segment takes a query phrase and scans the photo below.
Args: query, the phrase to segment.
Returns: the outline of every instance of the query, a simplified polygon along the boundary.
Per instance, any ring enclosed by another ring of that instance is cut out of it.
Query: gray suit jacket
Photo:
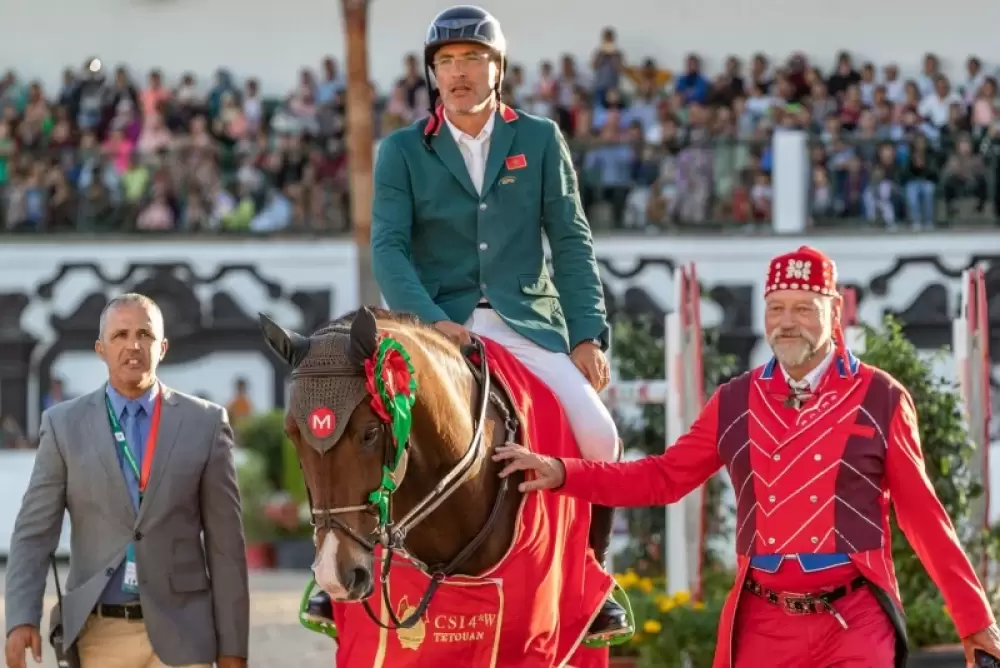
[[[65,644],[75,641],[111,576],[124,557],[129,542],[134,542],[142,608],[152,646],[163,663],[178,665],[214,662],[219,655],[248,656],[249,590],[240,501],[233,454],[233,434],[224,407],[162,387],[163,401],[158,440],[148,486],[138,514],[131,503],[120,467],[104,403],[105,388],[52,407],[43,413],[34,468],[13,532],[6,576],[6,633],[20,625],[40,626],[48,560],[58,543],[64,511],[68,509],[71,525],[71,562],[62,611]]]

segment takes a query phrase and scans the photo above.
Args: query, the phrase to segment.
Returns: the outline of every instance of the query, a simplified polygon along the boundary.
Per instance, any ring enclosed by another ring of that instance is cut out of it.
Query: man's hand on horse
[[[508,462],[499,475],[504,478],[517,471],[532,472],[535,476],[522,482],[518,488],[520,492],[537,491],[561,487],[565,480],[565,470],[562,463],[559,459],[544,456],[533,453],[523,446],[512,443],[508,443],[502,446],[498,446],[493,457],[494,461],[504,461]]]
[[[434,323],[434,327],[463,346],[471,343],[471,336],[467,328],[460,324],[451,321],[443,320]]]
[[[610,367],[604,353],[598,345],[590,341],[585,341],[578,344],[571,353],[571,359],[575,365],[587,379],[596,392],[600,392],[607,387],[610,381]]]

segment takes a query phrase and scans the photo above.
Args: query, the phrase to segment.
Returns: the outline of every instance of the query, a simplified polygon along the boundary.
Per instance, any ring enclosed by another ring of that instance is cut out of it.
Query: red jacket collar
[[[438,135],[445,122],[443,105],[439,104],[436,108],[435,113],[438,122],[433,124],[429,123],[425,124],[425,135]],[[509,123],[516,121],[520,115],[512,108],[500,102],[497,111],[504,122]]]

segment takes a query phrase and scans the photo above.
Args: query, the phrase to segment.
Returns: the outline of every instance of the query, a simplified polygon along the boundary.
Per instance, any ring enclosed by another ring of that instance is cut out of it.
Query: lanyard
[[[152,460],[156,448],[162,401],[162,391],[159,391],[155,400],[149,435],[147,439],[145,456],[142,463],[141,472],[132,449],[129,445],[109,397],[105,393],[105,402],[111,430],[116,441],[120,447],[124,458],[128,463],[134,474],[139,484],[140,495],[144,493],[149,479]]]

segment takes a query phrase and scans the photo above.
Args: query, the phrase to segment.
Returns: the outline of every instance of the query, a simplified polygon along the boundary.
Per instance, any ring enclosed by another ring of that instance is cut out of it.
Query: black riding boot
[[[608,639],[630,633],[626,612],[615,600],[609,596],[591,625],[588,631],[587,639]],[[590,544],[601,567],[606,567],[606,558],[612,537],[613,523],[613,508],[602,506],[592,505],[592,517],[589,535]]]
[[[315,621],[325,623],[333,623],[333,615],[332,604],[330,596],[327,592],[321,590],[310,598],[305,613],[306,616]]]

